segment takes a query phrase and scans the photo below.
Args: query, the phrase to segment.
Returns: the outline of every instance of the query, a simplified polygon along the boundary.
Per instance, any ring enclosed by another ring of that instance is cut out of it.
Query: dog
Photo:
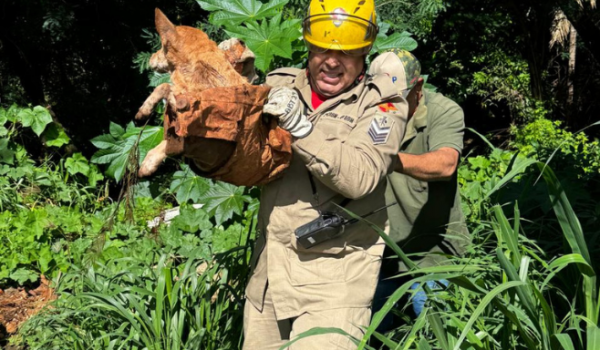
[[[168,101],[169,106],[176,110],[183,110],[189,107],[189,99],[183,96],[199,93],[210,88],[250,84],[256,77],[254,66],[255,56],[240,39],[232,38],[218,45],[200,30],[192,27],[184,26],[175,26],[164,14],[161,10],[155,9],[155,25],[161,39],[162,48],[153,54],[149,62],[150,68],[157,72],[170,74],[172,84],[166,83],[159,85],[146,100],[134,118],[139,121],[147,119],[153,111],[157,103],[164,99]],[[138,177],[145,177],[154,173],[167,156],[167,140],[165,139],[156,147],[148,152],[138,172]],[[224,143],[223,147],[228,148]]]
[[[280,175],[291,159],[291,137],[288,132],[278,127],[276,120],[262,121],[262,107],[268,96],[269,87],[250,85],[256,77],[254,66],[255,55],[239,39],[230,39],[218,45],[199,29],[186,26],[176,26],[157,8],[155,14],[155,24],[161,39],[162,48],[151,56],[150,67],[157,72],[170,73],[171,83],[160,84],[145,101],[134,118],[139,121],[148,118],[158,103],[165,98],[167,104],[164,120],[164,140],[156,147],[148,152],[139,169],[138,176],[143,177],[153,174],[168,155],[183,155],[193,160],[194,169],[202,175],[237,185],[251,186],[268,182]]]

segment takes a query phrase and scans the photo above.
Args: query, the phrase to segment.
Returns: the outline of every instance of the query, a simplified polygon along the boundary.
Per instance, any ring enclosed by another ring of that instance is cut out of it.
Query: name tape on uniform
[[[369,128],[368,133],[374,145],[382,144],[386,143],[389,137],[392,128],[394,124],[394,121],[384,115],[376,115],[373,119],[371,123]]]

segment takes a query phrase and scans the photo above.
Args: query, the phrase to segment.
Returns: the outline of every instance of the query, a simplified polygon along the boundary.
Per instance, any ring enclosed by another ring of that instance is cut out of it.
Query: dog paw
[[[141,165],[138,172],[138,178],[146,177],[154,173],[166,158],[166,148],[167,142],[163,140],[159,145],[148,152]]]

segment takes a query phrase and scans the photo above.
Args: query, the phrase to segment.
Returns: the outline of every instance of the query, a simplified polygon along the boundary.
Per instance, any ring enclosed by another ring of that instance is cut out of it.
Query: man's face
[[[332,97],[339,94],[351,86],[363,69],[364,63],[364,56],[347,55],[338,50],[329,50],[323,53],[310,52],[308,62],[309,73],[313,89],[320,94],[327,97]]]
[[[421,100],[422,94],[422,89],[424,84],[424,80],[423,78],[419,78],[417,83],[416,84],[410,91],[406,97],[406,99],[408,103],[409,109],[408,113],[408,117],[411,118],[416,111],[420,98]]]

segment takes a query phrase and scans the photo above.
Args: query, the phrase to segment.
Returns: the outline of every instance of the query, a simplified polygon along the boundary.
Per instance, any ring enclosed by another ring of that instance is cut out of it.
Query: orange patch
[[[378,105],[378,106],[380,110],[387,113],[387,112],[398,111],[398,109],[392,104],[394,103],[387,102],[389,103],[385,103]]]

